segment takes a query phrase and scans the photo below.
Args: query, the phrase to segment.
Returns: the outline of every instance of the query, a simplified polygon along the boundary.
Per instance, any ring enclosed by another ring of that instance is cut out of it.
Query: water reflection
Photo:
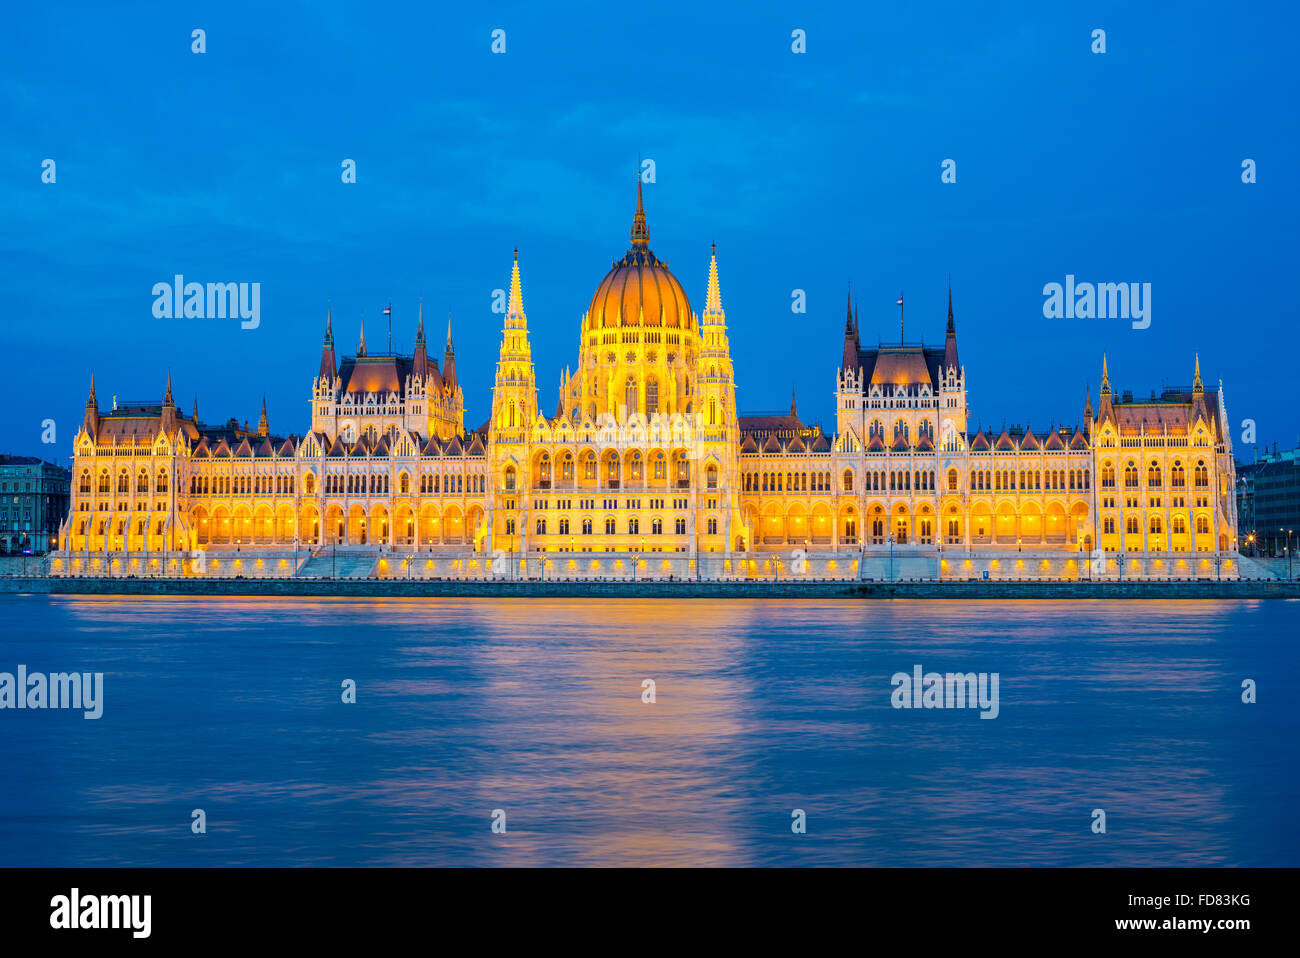
[[[1091,865],[1296,864],[1297,710],[1277,684],[1295,670],[1296,603],[1287,602],[656,601],[4,597],[0,668],[92,669],[106,672],[106,717],[95,723],[62,713],[7,713],[0,755],[11,774],[0,797],[0,864],[706,864],[1046,864]],[[972,710],[893,710],[889,676],[917,665],[929,670],[1000,673],[1000,716],[985,722]],[[1240,703],[1240,679],[1253,676],[1269,689],[1254,707]],[[207,811],[210,832],[198,840],[187,827],[193,807]],[[1091,810],[1107,809],[1108,834],[1090,833]],[[794,808],[807,812],[808,834],[790,833]],[[344,679],[357,682],[356,705],[339,701]],[[490,832],[492,810],[506,811],[507,833]],[[656,682],[656,703],[641,702],[644,679]]]

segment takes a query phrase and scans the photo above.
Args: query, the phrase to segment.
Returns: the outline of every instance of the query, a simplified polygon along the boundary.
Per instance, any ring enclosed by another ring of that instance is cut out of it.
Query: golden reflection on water
[[[1297,603],[1162,601],[881,601],[139,597],[53,597],[44,600],[62,623],[50,639],[109,649],[146,689],[157,680],[206,670],[237,686],[228,702],[205,706],[215,722],[221,707],[246,724],[220,733],[242,748],[248,722],[277,724],[312,741],[290,761],[250,741],[246,761],[216,769],[202,789],[228,803],[249,844],[229,851],[230,861],[265,863],[265,834],[248,801],[278,803],[275,813],[322,830],[280,850],[320,864],[746,864],[1229,864],[1265,860],[1240,850],[1248,808],[1261,791],[1233,739],[1206,716],[1235,715],[1211,705],[1238,676],[1226,663],[1242,637],[1272,636]],[[888,708],[888,675],[913,664],[996,670],[1003,675],[1001,717],[910,715]],[[134,755],[145,780],[87,782],[83,794],[98,807],[163,805],[189,784],[149,765],[149,751]],[[1074,819],[1098,803],[1110,807],[1127,830],[1098,843]],[[367,709],[349,714],[336,706],[339,674],[355,675]],[[809,806],[810,835],[791,839],[789,810]],[[490,815],[506,810],[507,834],[490,833]],[[642,702],[644,679],[655,681],[655,704]]]

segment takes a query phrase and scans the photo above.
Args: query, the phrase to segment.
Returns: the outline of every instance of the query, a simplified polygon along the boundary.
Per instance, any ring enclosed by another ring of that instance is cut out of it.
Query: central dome
[[[587,315],[586,328],[590,330],[635,326],[692,329],[692,313],[688,298],[681,284],[664,263],[660,262],[648,247],[648,235],[642,201],[641,181],[638,177],[637,207],[631,234],[632,246],[622,260],[616,261],[595,291]]]

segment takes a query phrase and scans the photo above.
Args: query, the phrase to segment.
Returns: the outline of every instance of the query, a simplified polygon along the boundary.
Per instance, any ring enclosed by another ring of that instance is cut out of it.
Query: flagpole
[[[904,312],[905,308],[903,292],[900,292],[898,303],[900,307],[900,346],[905,344],[905,335]]]
[[[388,305],[387,313],[388,319],[388,353],[392,355],[391,342],[391,301]]]

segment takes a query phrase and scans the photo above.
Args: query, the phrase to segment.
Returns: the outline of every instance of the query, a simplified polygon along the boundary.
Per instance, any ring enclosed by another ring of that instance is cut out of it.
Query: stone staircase
[[[379,559],[379,552],[377,548],[360,546],[340,546],[336,547],[324,546],[314,550],[311,556],[302,566],[298,574],[299,578],[329,578],[350,579],[371,577]]]

